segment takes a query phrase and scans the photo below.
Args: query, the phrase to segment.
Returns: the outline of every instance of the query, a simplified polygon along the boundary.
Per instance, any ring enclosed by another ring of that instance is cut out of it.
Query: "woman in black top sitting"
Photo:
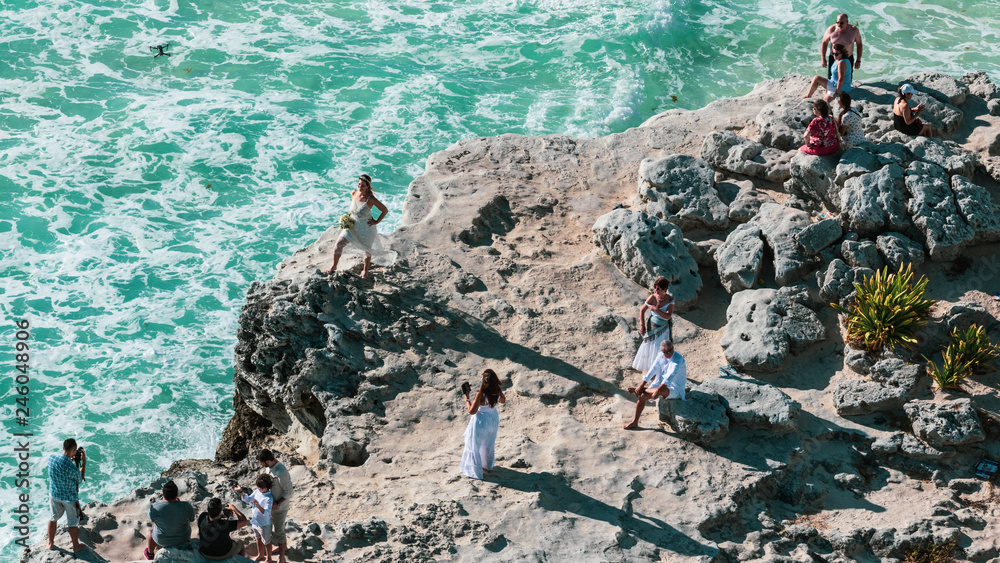
[[[916,92],[915,88],[909,84],[903,84],[897,91],[898,97],[895,99],[893,107],[893,123],[894,129],[902,133],[913,136],[919,135],[928,137],[932,136],[931,126],[922,122],[918,117],[921,112],[925,109],[925,103],[920,103],[915,109],[911,109],[908,102]]]

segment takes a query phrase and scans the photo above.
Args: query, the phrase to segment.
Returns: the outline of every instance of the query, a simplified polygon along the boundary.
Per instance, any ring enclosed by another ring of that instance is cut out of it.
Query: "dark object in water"
[[[156,50],[157,54],[153,57],[154,59],[162,55],[165,56],[170,56],[170,54],[163,51],[169,47],[171,43],[167,43],[162,45],[150,46],[149,49],[151,51]]]

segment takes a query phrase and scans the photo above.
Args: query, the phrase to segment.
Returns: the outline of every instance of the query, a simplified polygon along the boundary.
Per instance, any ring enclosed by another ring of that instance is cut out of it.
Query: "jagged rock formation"
[[[675,307],[680,313],[695,306],[702,283],[697,262],[689,253],[681,229],[673,224],[642,212],[635,212],[624,209],[618,209],[599,217],[593,228],[595,243],[607,253],[615,266],[639,286],[652,288],[654,280],[662,276],[670,281],[670,290],[675,300]]]
[[[801,407],[787,395],[772,385],[750,378],[725,376],[707,379],[699,388],[706,393],[714,393],[719,396],[733,424],[752,429],[765,430],[778,435],[793,432],[796,428]]]
[[[764,243],[760,226],[754,222],[738,226],[720,247],[716,254],[717,267],[720,280],[723,286],[728,292],[733,293],[746,289],[753,288],[757,282],[762,267]]]
[[[729,216],[732,221],[743,223],[748,222],[756,216],[761,206],[766,203],[774,203],[774,198],[765,192],[760,192],[750,187],[745,189],[741,189],[734,200],[729,207]]]
[[[825,272],[820,272],[818,276],[819,284],[819,293],[821,300],[827,303],[839,303],[855,291],[854,285],[863,281],[874,274],[874,270],[866,267],[850,267],[843,261],[835,257],[828,265]]]
[[[839,383],[834,391],[833,398],[838,414],[845,416],[869,414],[875,412],[891,411],[901,409],[910,400],[924,393],[927,389],[927,378],[921,365],[907,363],[901,359],[893,357],[886,357],[865,370],[870,374],[871,380],[850,380]]]
[[[774,183],[782,183],[790,177],[789,160],[796,153],[771,148],[737,135],[731,131],[715,131],[707,136],[700,150],[700,157],[711,164],[717,169]]]
[[[636,202],[649,214],[676,223],[682,228],[704,228],[710,230],[724,230],[728,225],[728,208],[719,198],[714,186],[714,171],[707,161],[685,155],[676,154],[660,158],[642,160],[639,169],[639,187]]]
[[[874,271],[883,269],[884,263],[878,252],[877,245],[873,242],[869,240],[844,240],[840,249],[844,261],[850,266],[854,268],[866,268]]]
[[[761,289],[736,293],[726,313],[728,321],[724,335],[720,343],[729,362],[740,370],[751,372],[776,372],[784,367],[790,352],[802,350],[811,344],[821,340],[826,336],[825,328],[813,311],[775,289]]]
[[[904,407],[912,425],[916,437],[933,446],[958,446],[983,441],[985,437],[977,414],[969,399],[958,399],[945,404],[938,404],[928,401],[912,401]]]
[[[686,391],[686,400],[662,400],[658,401],[660,420],[668,424],[682,437],[693,442],[704,445],[720,440],[728,434],[730,425],[730,418],[720,395],[714,392],[704,392],[696,386]]]

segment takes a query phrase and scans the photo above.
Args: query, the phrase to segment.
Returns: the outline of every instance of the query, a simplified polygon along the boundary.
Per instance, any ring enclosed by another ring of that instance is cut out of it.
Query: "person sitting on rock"
[[[674,346],[672,340],[664,340],[661,345],[661,354],[653,364],[638,387],[627,387],[628,393],[636,395],[637,399],[634,416],[630,422],[623,427],[627,430],[637,428],[639,420],[647,402],[659,397],[684,400],[686,384],[686,363],[683,357],[674,350]]]
[[[811,98],[818,88],[822,86],[828,91],[824,99],[829,102],[835,99],[842,92],[852,92],[852,68],[847,59],[847,54],[846,47],[841,44],[834,44],[833,49],[834,62],[830,68],[830,73],[831,77],[829,79],[821,76],[814,76],[807,94],[802,98]]]
[[[207,510],[198,517],[199,539],[199,552],[205,559],[216,561],[231,559],[237,555],[245,556],[245,548],[241,541],[232,539],[230,534],[240,528],[246,526],[249,522],[243,514],[231,504],[227,505],[224,512],[221,499],[213,498],[208,501]]]
[[[148,560],[152,560],[157,549],[182,545],[189,541],[191,532],[191,522],[195,520],[196,512],[192,505],[178,498],[178,486],[172,481],[167,481],[162,488],[162,500],[152,504],[148,512],[148,517],[154,525],[148,537],[147,546],[143,555]]]
[[[903,84],[897,91],[897,97],[894,102],[893,107],[893,125],[895,130],[908,135],[915,136],[919,135],[928,137],[932,136],[932,130],[930,124],[924,124],[918,117],[926,107],[924,103],[920,103],[915,108],[911,109],[908,102],[917,92],[913,86],[909,84]]]
[[[801,146],[799,150],[804,153],[819,156],[824,156],[836,153],[839,148],[837,128],[836,124],[830,113],[829,104],[824,100],[818,100],[813,103],[814,118],[810,123],[805,132],[805,145]]]
[[[847,149],[853,147],[859,146],[867,141],[863,132],[860,113],[851,107],[852,101],[851,96],[846,92],[841,92],[838,101],[841,111],[837,118],[837,127],[843,141],[843,148]]]

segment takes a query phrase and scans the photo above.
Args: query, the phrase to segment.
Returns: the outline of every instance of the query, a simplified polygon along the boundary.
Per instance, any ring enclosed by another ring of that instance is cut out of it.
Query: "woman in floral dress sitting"
[[[824,100],[816,100],[813,105],[813,109],[815,117],[808,126],[805,133],[805,144],[799,150],[810,155],[824,156],[836,153],[839,148],[837,125],[831,116],[829,104]]]

